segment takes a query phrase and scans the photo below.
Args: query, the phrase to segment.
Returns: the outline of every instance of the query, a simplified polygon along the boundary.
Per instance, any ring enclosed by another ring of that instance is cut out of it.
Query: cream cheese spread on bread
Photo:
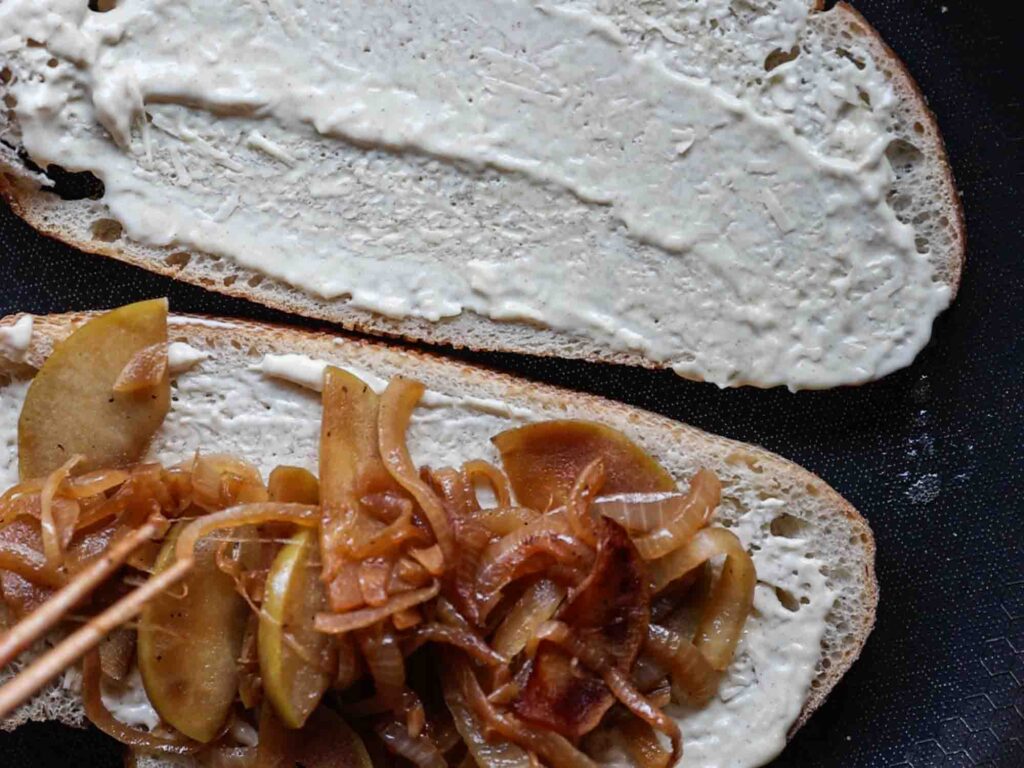
[[[105,183],[104,203],[132,240],[155,246],[172,245],[221,257],[323,299],[346,298],[352,306],[392,317],[438,322],[464,313],[555,329],[721,385],[750,384],[813,388],[868,381],[908,364],[929,339],[933,319],[950,301],[950,290],[888,200],[894,173],[885,153],[893,137],[865,103],[883,112],[896,96],[873,63],[848,61],[808,77],[784,57],[760,69],[771,84],[757,104],[681,65],[672,55],[678,30],[713,23],[720,0],[687,4],[667,26],[629,2],[534,3],[523,0],[436,0],[429,4],[212,2],[124,0],[104,14],[77,0],[7,0],[0,9],[0,57],[6,63],[21,142],[34,162],[91,171]],[[798,52],[809,10],[802,0],[777,0],[751,30],[751,44],[771,38]]]
[[[808,555],[809,545],[802,539],[772,534],[771,522],[784,512],[781,501],[748,492],[728,502],[741,510],[730,527],[751,550],[759,580],[751,613],[734,660],[713,700],[701,709],[669,708],[681,724],[686,748],[683,765],[692,768],[752,768],[770,760],[785,747],[787,732],[803,708],[819,657],[827,614],[835,599],[817,558]],[[235,454],[256,464],[265,476],[279,463],[317,469],[321,414],[318,390],[326,362],[299,355],[267,355],[258,365],[239,366],[226,364],[212,355],[197,361],[174,379],[172,407],[152,444],[149,455],[169,465],[191,458],[197,450]],[[520,407],[499,409],[489,400],[445,392],[430,392],[426,405],[415,410],[409,432],[409,445],[415,464],[433,466],[457,465],[471,458],[499,459],[489,439],[502,430],[545,416]],[[29,382],[15,381],[5,387],[0,409],[0,488],[17,483],[17,419]],[[104,699],[116,716],[134,725],[152,726],[154,713],[137,678],[134,685],[104,690]],[[385,381],[384,374],[359,367],[352,370],[376,388]]]
[[[31,342],[34,321],[32,315],[23,315],[13,325],[0,328],[0,354],[17,363],[23,358],[30,346]]]

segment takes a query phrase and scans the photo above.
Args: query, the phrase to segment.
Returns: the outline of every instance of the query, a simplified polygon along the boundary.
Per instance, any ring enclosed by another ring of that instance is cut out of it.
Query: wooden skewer
[[[133,551],[156,534],[160,527],[157,522],[151,520],[122,539],[38,608],[0,637],[0,668],[4,667],[28,647],[56,625],[83,599],[122,564]]]
[[[0,688],[0,719],[4,718],[46,684],[90,650],[98,645],[109,632],[135,617],[152,598],[172,586],[187,574],[193,565],[194,559],[178,560],[165,571],[153,577],[139,588],[125,596],[65,639]]]

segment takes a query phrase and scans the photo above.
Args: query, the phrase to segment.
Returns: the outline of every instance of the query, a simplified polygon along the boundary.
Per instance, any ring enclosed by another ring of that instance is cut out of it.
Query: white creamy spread
[[[895,98],[881,73],[851,65],[804,84],[778,67],[768,111],[672,65],[673,30],[656,19],[610,2],[535,3],[524,0],[435,0],[427,5],[315,1],[298,4],[124,0],[108,13],[93,13],[79,0],[7,0],[0,9],[0,63],[9,66],[21,141],[35,162],[92,171],[106,184],[104,201],[130,237],[146,244],[192,247],[273,276],[315,297],[348,299],[353,306],[393,317],[438,320],[468,311],[562,330],[717,383],[821,387],[870,380],[909,363],[929,338],[932,320],[949,302],[949,293],[886,200],[893,173],[884,153],[891,139],[877,121],[841,118],[865,99],[882,108]],[[799,0],[781,0],[751,32],[795,44],[803,32],[808,7]],[[789,117],[809,98],[834,106],[829,142],[796,132]],[[708,2],[678,7],[673,24],[705,23]],[[631,14],[649,27],[651,44],[640,44],[620,28]]]
[[[138,668],[133,667],[124,681],[116,683],[103,678],[101,688],[101,698],[105,706],[117,720],[134,727],[141,727],[151,731],[159,725],[160,717],[147,697]]]
[[[804,703],[819,655],[826,615],[834,601],[818,561],[804,555],[807,545],[798,539],[770,535],[770,522],[782,512],[780,501],[748,493],[737,501],[744,512],[732,529],[746,544],[760,547],[753,554],[759,582],[755,595],[755,609],[748,620],[733,664],[724,677],[717,696],[704,709],[671,709],[681,724],[685,741],[684,768],[752,768],[768,761],[784,748],[787,733]],[[319,396],[325,362],[298,355],[267,355],[258,365],[234,369],[212,358],[177,377],[172,407],[151,448],[152,457],[173,464],[201,450],[233,453],[254,462],[265,475],[282,462],[317,470],[321,412]],[[414,413],[409,432],[409,447],[416,465],[455,466],[471,458],[499,459],[489,438],[503,430],[541,417],[522,408],[498,410],[493,401],[434,392]],[[0,489],[17,482],[16,420],[29,383],[17,381],[0,391]],[[123,722],[153,728],[157,718],[137,677],[128,685],[103,689],[104,702]],[[379,390],[385,378],[372,371],[341,364]],[[774,589],[786,589],[800,605],[795,613],[781,604]]]
[[[23,360],[30,346],[33,328],[33,315],[23,315],[13,325],[0,327],[0,354],[15,362]]]
[[[168,346],[168,368],[172,374],[177,374],[188,370],[200,362],[210,357],[206,352],[199,350],[184,342],[171,342]]]

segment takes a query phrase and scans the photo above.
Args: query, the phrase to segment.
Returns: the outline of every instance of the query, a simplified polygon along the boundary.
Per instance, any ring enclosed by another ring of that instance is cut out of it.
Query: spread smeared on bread
[[[104,182],[103,200],[59,204],[12,183],[9,194],[31,222],[73,241],[214,287],[358,327],[471,346],[640,362],[719,383],[814,388],[867,381],[910,363],[955,289],[961,255],[959,215],[933,125],[906,76],[860,19],[845,7],[818,14],[800,0],[778,0],[737,12],[715,0],[675,8],[618,3],[541,6],[507,0],[446,1],[419,8],[319,2],[274,13],[262,4],[207,3],[190,9],[168,0],[135,0],[98,14],[75,2],[12,0],[0,13],[13,41],[3,55],[10,112],[0,134],[37,163],[93,172]]]

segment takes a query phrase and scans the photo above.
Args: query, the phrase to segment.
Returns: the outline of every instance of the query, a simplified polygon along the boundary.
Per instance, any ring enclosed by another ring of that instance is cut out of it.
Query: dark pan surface
[[[774,766],[899,766],[905,768],[1024,765],[1024,539],[1021,358],[1024,329],[1024,213],[1024,134],[1022,78],[1017,63],[1024,46],[1024,34],[1001,10],[1011,4],[981,0],[853,0],[907,64],[929,99],[944,133],[967,214],[969,253],[961,293],[954,306],[937,321],[933,341],[912,367],[864,388],[793,395],[785,391],[726,391],[647,371],[495,355],[460,355],[541,380],[593,392],[653,410],[727,436],[761,444],[819,473],[868,516],[877,536],[882,597],[877,626],[859,662]],[[41,313],[109,307],[148,297],[168,295],[175,310],[285,321],[281,314],[183,285],[98,257],[82,255],[39,237],[4,208],[0,209],[0,315],[16,311]],[[74,731],[43,723],[0,737],[0,766],[120,766],[119,748],[94,731]]]

